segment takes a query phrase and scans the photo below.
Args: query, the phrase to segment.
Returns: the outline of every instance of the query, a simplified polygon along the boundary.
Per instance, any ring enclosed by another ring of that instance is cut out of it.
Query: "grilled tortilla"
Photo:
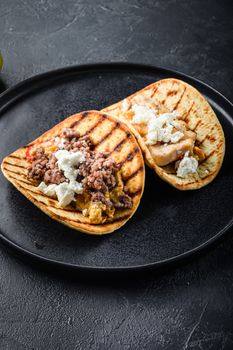
[[[180,80],[171,78],[158,81],[150,85],[121,101],[101,110],[110,114],[126,122],[134,133],[140,145],[147,163],[161,178],[173,186],[181,190],[188,190],[201,188],[209,183],[215,178],[219,171],[223,161],[225,150],[225,140],[223,131],[216,115],[207,101],[197,90],[190,85]],[[154,110],[158,113],[164,113],[176,111],[180,117],[186,124],[187,128],[195,133],[196,139],[194,146],[198,153],[204,154],[204,159],[199,160],[197,171],[189,174],[184,178],[178,177],[174,168],[174,164],[163,166],[157,164],[153,155],[157,145],[148,145],[146,142],[147,132],[147,128],[145,124],[139,124],[131,123],[135,112],[131,109],[134,104],[145,106]]]
[[[139,146],[134,136],[124,123],[102,112],[94,111],[88,111],[73,115],[69,117],[49,130],[32,142],[24,147],[18,149],[3,160],[1,168],[5,176],[17,189],[46,214],[52,218],[72,228],[86,233],[99,235],[109,233],[117,229],[126,223],[135,212],[142,196],[144,187],[145,173],[143,157]],[[57,200],[47,196],[38,190],[37,186],[27,176],[30,164],[27,159],[27,152],[31,149],[50,146],[50,141],[61,134],[63,128],[71,128],[78,131],[81,137],[88,134],[94,145],[94,151],[103,152],[110,152],[110,157],[121,164],[121,171],[123,183],[127,186],[129,195],[132,199],[133,205],[131,209],[117,209],[113,217],[102,224],[94,224],[80,212],[69,206],[64,208],[59,207]]]

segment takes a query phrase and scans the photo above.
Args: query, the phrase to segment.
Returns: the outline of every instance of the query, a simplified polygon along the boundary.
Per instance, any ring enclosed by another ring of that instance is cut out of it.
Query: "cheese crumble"
[[[53,184],[47,185],[42,181],[38,187],[38,189],[47,195],[51,197],[57,197],[59,205],[62,207],[65,207],[73,201],[75,201],[75,193],[79,194],[83,192],[83,188],[81,183],[77,182],[76,180],[78,173],[78,169],[76,169],[77,166],[84,161],[85,161],[85,157],[83,153],[79,151],[75,152],[69,152],[66,150],[59,150],[54,154],[58,161],[58,166],[59,170],[63,171],[66,181],[59,184],[60,185]]]
[[[177,143],[184,135],[184,133],[180,131],[174,131],[174,128],[180,128],[176,120],[178,116],[177,112],[175,111],[168,113],[157,115],[154,110],[145,106],[139,105],[133,105],[132,108],[134,115],[132,121],[133,123],[138,124],[145,123],[148,127],[147,144],[152,145],[156,144],[157,142],[172,143]]]
[[[185,178],[188,174],[192,173],[196,173],[198,166],[198,162],[194,157],[190,156],[189,157],[189,152],[186,152],[184,157],[180,162],[177,171],[177,175],[178,177]]]

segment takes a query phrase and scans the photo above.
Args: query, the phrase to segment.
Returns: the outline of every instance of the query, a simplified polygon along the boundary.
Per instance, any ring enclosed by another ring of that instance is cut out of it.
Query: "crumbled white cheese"
[[[157,142],[172,143],[176,143],[185,135],[181,131],[177,131],[173,132],[174,128],[179,128],[179,125],[176,120],[178,116],[175,110],[171,113],[166,113],[158,115],[156,114],[155,110],[152,109],[145,106],[135,104],[132,107],[134,114],[132,122],[138,124],[143,123],[149,126],[148,127],[147,144],[152,145],[156,144]]]
[[[128,99],[124,99],[122,102],[121,109],[122,113],[124,113],[128,111],[130,105],[128,101],[126,100]]]
[[[75,195],[75,193],[72,188],[71,189],[70,183],[64,182],[60,184],[55,189],[59,204],[62,207],[64,207],[71,203],[71,202],[75,200],[74,193]]]
[[[177,113],[175,112],[171,112],[173,113],[166,113],[162,114],[157,117],[152,118],[149,120],[148,127],[147,144],[148,144],[152,145],[157,143],[158,142],[162,142],[166,143],[170,142],[173,143],[177,143],[184,135],[182,132],[178,131],[173,132],[175,119],[177,118]]]
[[[64,207],[71,203],[71,201],[75,201],[75,196],[74,198],[75,193],[82,193],[83,189],[81,184],[76,181],[69,182],[71,183],[65,182],[58,184],[60,185],[53,184],[47,185],[43,182],[42,181],[38,187],[39,190],[44,193],[50,197],[57,197],[59,205],[62,207]]]
[[[66,140],[64,138],[56,136],[54,142],[55,140],[55,145],[57,145],[59,149],[64,149],[65,143]]]
[[[75,201],[75,193],[82,193],[83,189],[82,184],[77,181],[76,180],[78,172],[77,166],[84,161],[85,161],[85,157],[83,153],[79,151],[75,152],[69,152],[66,150],[60,150],[55,152],[55,156],[58,160],[58,166],[59,170],[63,171],[65,178],[69,181],[58,184],[60,185],[53,184],[47,185],[42,181],[38,187],[38,189],[47,195],[51,197],[57,197],[60,206],[65,207],[73,201]]]
[[[66,178],[71,181],[75,181],[77,177],[78,171],[77,166],[84,161],[85,161],[85,157],[83,153],[79,151],[75,152],[70,152],[66,150],[59,150],[54,154],[58,161],[57,163],[58,165],[59,170],[63,171]]]
[[[54,140],[54,142],[57,146],[58,145],[60,141],[60,137],[56,136]]]
[[[155,111],[150,108],[147,107],[142,105],[134,104],[132,107],[134,114],[132,121],[133,123],[138,124],[145,123],[143,124],[148,124],[151,119],[156,117]]]
[[[38,187],[39,190],[44,193],[50,197],[56,197],[56,193],[55,190],[57,186],[58,185],[54,184],[47,185],[43,182],[41,182]]]
[[[184,157],[180,162],[177,171],[177,175],[178,177],[185,178],[188,174],[192,173],[196,173],[198,166],[198,161],[193,157],[189,157],[189,152],[186,152]]]

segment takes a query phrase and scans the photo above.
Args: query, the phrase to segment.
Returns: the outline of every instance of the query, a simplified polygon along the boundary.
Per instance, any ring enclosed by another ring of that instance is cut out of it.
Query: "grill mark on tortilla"
[[[153,98],[158,89],[158,86],[156,86],[153,90],[151,96],[151,98]]]
[[[129,134],[126,134],[124,138],[118,143],[110,153],[111,154],[115,152],[118,152],[121,148],[122,145],[126,142],[129,137],[130,137],[132,136],[128,133]]]
[[[201,124],[203,123],[201,122],[203,121],[199,120],[198,121],[194,128],[190,130],[195,131],[197,127]]]
[[[184,119],[183,119],[185,122],[190,113],[194,105],[194,103],[193,101],[188,111],[187,112],[187,113]]]
[[[79,210],[78,209],[74,211],[73,209],[69,209],[60,207],[52,206],[54,205],[49,204],[49,206],[55,209],[59,209],[63,211],[76,213],[76,212],[80,214],[81,214],[83,213]],[[41,202],[44,204],[46,203]],[[79,222],[81,222],[80,220]]]
[[[82,212],[78,210],[74,211],[73,209],[63,208],[58,206],[52,205],[50,201],[52,199],[48,197],[47,196],[49,203],[49,205],[48,205],[42,201],[41,201],[38,199],[34,197],[33,197],[35,200],[44,205],[49,209],[50,207],[55,209],[59,209],[66,212],[70,212],[82,214]],[[80,220],[79,222],[81,222]]]
[[[4,167],[3,168],[6,172],[10,172],[20,176],[26,177],[26,175],[25,174],[10,170]]]
[[[92,131],[93,132],[94,129],[103,122],[104,119],[106,119],[106,116],[104,115],[97,121],[98,122],[93,125],[95,126],[93,126],[82,135],[82,137],[85,136],[89,135]]]
[[[25,190],[26,191],[36,194],[43,196],[41,197],[49,198],[49,197],[41,192],[34,191],[30,189],[23,187],[25,186],[20,185],[20,182],[25,183],[32,186],[34,185],[30,183],[28,183],[20,179],[18,179],[12,176],[8,175],[11,178],[15,180],[15,182],[17,182],[19,186]],[[14,171],[13,173],[15,173]]]
[[[107,116],[105,113],[98,122],[92,127],[84,133],[81,137],[89,135]],[[113,132],[116,128],[120,127],[121,123],[119,122],[117,122],[112,130],[102,138],[99,142],[95,144],[95,147],[107,139]],[[80,119],[69,126],[71,128],[78,125],[82,120],[84,118],[89,114],[88,112],[84,112]],[[46,139],[48,140],[44,140],[43,143],[50,141],[52,140],[50,139]],[[59,135],[55,135],[54,138],[57,137],[61,137],[61,134],[57,134]],[[34,143],[29,144],[31,145],[24,146],[27,147],[28,147],[34,144]],[[17,158],[20,159],[27,159],[25,158]]]
[[[42,192],[33,191],[33,190],[26,188],[25,188],[22,186],[26,191],[30,192],[35,194],[46,198],[52,200],[50,199],[54,199],[48,196]]]
[[[139,168],[135,170],[132,174],[124,178],[125,184],[127,182],[134,177],[140,172],[143,170],[143,166],[140,166]]]
[[[130,151],[130,152],[123,161],[120,162],[121,168],[122,166],[122,165],[128,161],[131,161],[134,157],[135,154],[139,153],[139,149],[137,148],[136,148],[132,151]]]
[[[127,161],[131,161],[133,158],[135,154],[139,152],[138,148],[135,149],[128,155],[126,159]]]
[[[24,186],[20,185],[24,190],[30,192],[30,193],[34,193],[35,194],[46,198],[51,200],[52,198],[48,196],[42,192],[38,191],[34,191],[31,189],[25,188]],[[20,182],[20,180],[16,179],[15,180],[16,182]]]
[[[32,195],[33,200],[40,203],[41,205],[45,207],[49,210],[50,207],[55,209],[59,209],[63,211],[76,213],[77,212],[71,209],[63,208],[62,208],[51,205],[51,203],[48,205],[42,201],[41,201],[33,196]],[[38,193],[25,188],[19,184],[17,185],[24,190],[25,190],[31,193],[38,194]],[[65,219],[65,217],[58,215],[52,212],[51,212],[53,215],[61,217],[63,219]],[[76,221],[72,220],[72,221],[81,223],[85,223],[84,222],[77,220]],[[46,196],[44,196],[50,201],[52,199]],[[78,213],[82,213],[81,212],[77,210]],[[66,220],[70,220],[68,219],[66,218]]]
[[[211,151],[208,155],[207,154],[204,160],[205,161],[209,158],[215,153],[216,153],[216,150]]]
[[[175,96],[177,94],[177,90],[169,90],[167,93],[167,97],[171,96]]]
[[[9,166],[14,166],[20,168],[26,169],[28,168],[21,165],[15,164],[10,163],[6,161],[4,161],[4,164],[11,165]]]
[[[49,203],[49,205],[45,203],[37,198],[33,196],[33,199],[40,203],[41,203],[47,207],[51,207],[55,209],[58,209],[69,212],[77,212],[81,213],[82,212],[78,210],[74,211],[73,209],[58,207],[60,206],[55,206],[53,202],[51,201],[56,201],[56,199],[50,197],[41,192],[34,191],[31,189],[25,188],[24,186],[20,185],[20,182],[26,182],[17,179],[11,176],[10,177],[12,178],[17,182],[18,186],[30,193],[44,197],[48,199]],[[52,202],[52,204],[50,203]]]
[[[44,197],[48,199],[49,203],[50,204],[44,203],[44,202],[40,200],[36,197],[33,196],[33,199],[40,203],[44,205],[49,209],[50,207],[55,209],[59,209],[66,212],[76,212],[80,213],[82,212],[78,210],[74,211],[73,209],[64,208],[57,206],[56,207],[53,203],[51,204],[53,198],[49,197],[45,195],[42,196],[43,197]],[[29,192],[35,194],[41,195],[41,193],[35,192],[31,190],[27,189],[26,190]],[[23,186],[19,185],[19,186],[25,190],[26,189]]]
[[[210,139],[209,140],[214,142],[215,141],[216,141],[215,137],[212,135],[211,134],[215,129],[215,127],[212,127],[209,131],[210,135],[208,134],[203,138],[204,139],[200,141],[196,141],[197,146],[198,145],[201,145],[206,139]]]
[[[21,178],[19,179],[13,176],[8,174],[9,177],[19,182],[20,182],[33,186],[33,184],[31,182],[22,180]],[[7,170],[9,171],[8,168]]]
[[[9,155],[8,158],[18,159],[23,160],[27,158],[24,157],[18,157],[14,155]]]
[[[95,146],[99,145],[104,142],[107,138],[111,136],[115,129],[116,130],[120,125],[120,124],[118,121],[114,126],[110,131],[111,132],[109,132],[104,136],[103,137]]]
[[[168,94],[170,91],[170,94],[174,94],[174,95],[177,94],[177,90],[176,89],[175,94],[174,91],[172,90],[175,84],[175,82],[173,81],[169,91],[168,91],[167,90],[166,95],[164,99],[160,102],[162,106],[163,105],[164,105],[165,102],[168,96]]]
[[[211,142],[215,142],[216,140],[217,139],[213,136],[215,135],[209,135],[209,134],[205,137]]]
[[[174,110],[176,110],[178,107],[184,95],[186,90],[186,86],[185,86],[183,91],[182,94],[181,94],[179,99],[175,105],[173,109]]]
[[[202,177],[201,176],[201,180],[205,179],[211,176],[213,176],[213,172],[208,173],[210,174],[206,174],[206,176]]]
[[[53,141],[51,140],[58,136],[58,137],[61,135],[53,135],[55,136],[48,139],[42,140],[44,141],[39,141],[37,140],[23,147],[24,148],[29,148],[35,145],[37,145],[36,149],[37,148],[43,147],[43,144],[48,142],[51,141]],[[19,158],[22,159],[26,159],[26,157],[24,158]]]
[[[81,123],[81,121],[89,115],[89,112],[83,112],[80,118],[78,118],[80,119],[70,124],[69,128],[73,128]]]
[[[199,146],[203,144],[207,137],[206,135],[201,141],[196,141],[197,146]]]
[[[194,179],[193,181],[188,183],[188,185],[190,184],[192,184],[196,182],[199,182],[203,180],[209,178],[207,177],[212,177],[215,171],[214,172],[208,169],[206,169],[210,172],[207,174],[205,175],[207,176],[201,177],[199,175],[199,179],[197,180]],[[186,187],[187,185],[187,184],[184,184],[180,183],[179,186],[182,187]],[[201,162],[200,163],[200,164],[204,163],[206,159]]]

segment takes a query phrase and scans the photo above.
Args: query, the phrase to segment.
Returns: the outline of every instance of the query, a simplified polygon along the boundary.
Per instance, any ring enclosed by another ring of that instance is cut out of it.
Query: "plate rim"
[[[57,76],[60,77],[62,73],[66,75],[75,71],[81,73],[89,70],[112,69],[132,68],[140,70],[157,71],[161,71],[167,74],[175,75],[179,78],[193,82],[210,91],[220,98],[232,111],[233,115],[233,105],[230,100],[217,90],[208,84],[200,80],[182,72],[160,66],[137,63],[125,62],[101,62],[99,63],[94,63],[78,65],[73,65],[60,68],[41,73],[28,78],[7,89],[0,94],[0,112],[16,101],[16,100],[29,92],[26,86],[42,81],[50,79]],[[233,225],[233,217],[219,232],[209,239],[201,244],[191,249],[177,255],[151,263],[140,264],[127,266],[93,266],[70,263],[55,259],[49,258],[37,253],[31,251],[16,243],[7,237],[0,231],[0,237],[1,241],[18,253],[39,262],[53,266],[74,270],[78,270],[84,272],[91,271],[106,272],[128,272],[159,268],[174,264],[185,260],[203,251],[207,248],[210,247],[226,234]],[[230,117],[230,121],[233,125],[233,121]]]

